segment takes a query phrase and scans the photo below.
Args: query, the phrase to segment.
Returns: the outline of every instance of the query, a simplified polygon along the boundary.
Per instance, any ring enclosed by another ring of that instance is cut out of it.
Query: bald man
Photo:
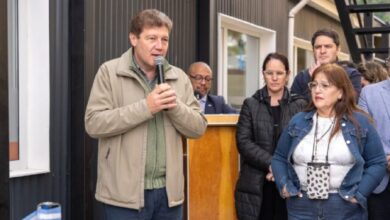
[[[203,113],[206,114],[234,114],[238,113],[238,111],[226,104],[223,96],[210,95],[209,92],[211,88],[213,78],[212,75],[212,71],[208,64],[201,62],[196,62],[191,64],[188,70],[188,74],[190,78],[195,94],[197,97]]]

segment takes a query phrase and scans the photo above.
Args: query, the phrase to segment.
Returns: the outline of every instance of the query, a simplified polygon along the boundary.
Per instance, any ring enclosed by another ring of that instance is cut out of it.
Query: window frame
[[[254,24],[237,18],[220,13],[218,13],[218,37],[217,35],[218,43],[218,83],[217,81],[218,89],[218,95],[222,95],[227,100],[228,89],[227,86],[227,80],[228,72],[226,63],[228,59],[227,54],[227,50],[222,47],[227,46],[227,34],[228,30],[231,30],[253,36],[251,37],[259,38],[259,46],[258,50],[259,58],[259,62],[257,66],[256,72],[260,75],[258,83],[258,89],[264,86],[264,81],[263,77],[260,73],[262,63],[268,53],[276,51],[276,31],[260,26]]]
[[[18,35],[17,25],[18,21],[17,13],[18,9],[18,1],[8,0],[7,5],[8,15],[8,28],[7,32],[8,42],[8,68],[9,74],[8,78],[9,106],[9,160],[19,160],[19,140],[17,142],[14,140],[19,139],[19,131],[18,130],[19,126],[18,103],[19,99],[18,90],[18,74],[14,74],[18,72],[18,41],[17,43]]]
[[[10,178],[19,177],[50,172],[50,148],[49,144],[50,114],[50,68],[49,35],[49,0],[37,0],[33,1],[25,0],[18,0],[18,23],[12,24],[17,26],[18,32],[17,49],[18,69],[19,97],[19,160],[15,161],[10,161]]]

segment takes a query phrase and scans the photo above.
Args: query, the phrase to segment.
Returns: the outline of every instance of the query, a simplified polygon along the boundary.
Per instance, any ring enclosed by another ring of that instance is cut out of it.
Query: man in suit
[[[191,64],[188,70],[188,74],[190,78],[194,92],[197,97],[202,110],[204,114],[234,114],[239,112],[225,103],[223,96],[210,95],[209,92],[211,88],[213,78],[212,75],[212,71],[210,67],[206,63],[202,62],[196,62]]]
[[[378,83],[368,85],[363,88],[359,100],[359,106],[373,117],[378,132],[381,138],[385,153],[387,154],[387,162],[388,160],[387,172],[381,183],[379,185],[370,196],[368,199],[368,212],[370,220],[376,220],[389,219],[390,215],[390,186],[389,182],[390,168],[390,134],[389,130],[390,122],[390,80],[389,78]]]

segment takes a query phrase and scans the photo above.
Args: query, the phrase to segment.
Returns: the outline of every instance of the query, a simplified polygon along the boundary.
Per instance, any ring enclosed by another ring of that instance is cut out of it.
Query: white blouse
[[[345,176],[353,165],[354,165],[355,161],[348,147],[340,130],[332,139],[329,146],[328,161],[330,165],[330,192],[333,193],[337,192]],[[296,148],[292,156],[294,162],[293,166],[299,178],[302,190],[306,191],[307,183],[307,175],[306,177],[307,163],[312,161],[313,144],[314,140],[316,120],[316,115],[313,115],[313,127],[309,133],[303,138]],[[317,138],[318,138],[325,134],[318,143],[316,157],[314,158],[314,162],[325,162],[325,159],[330,135],[332,131],[330,130],[326,132],[332,125],[334,118],[327,118],[319,116],[318,119],[318,125]]]

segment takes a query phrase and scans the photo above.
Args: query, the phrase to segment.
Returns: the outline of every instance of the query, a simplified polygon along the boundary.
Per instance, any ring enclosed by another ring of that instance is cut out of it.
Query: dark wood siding
[[[238,18],[251,23],[271,29],[275,30],[277,33],[276,37],[278,42],[276,46],[277,50],[282,53],[287,53],[287,34],[288,5],[288,1],[284,0],[263,1],[253,0],[242,1],[222,0],[217,0],[216,9],[217,13],[221,13]]]
[[[83,119],[85,107],[96,71],[102,62],[119,56],[129,48],[128,37],[128,22],[139,11],[148,8],[156,8],[166,13],[173,21],[174,25],[170,40],[170,46],[167,57],[170,63],[186,70],[190,63],[197,60],[209,62],[215,73],[217,69],[217,14],[222,13],[277,31],[277,51],[287,54],[288,10],[299,1],[295,0],[212,0],[208,1],[186,0],[141,0],[137,1],[121,0],[51,0],[50,5],[50,83],[50,148],[51,173],[47,174],[10,179],[11,219],[20,219],[35,209],[39,202],[48,200],[60,202],[63,210],[63,219],[100,219],[97,204],[93,202],[96,177],[96,166],[97,142],[85,135]],[[321,27],[330,25],[342,34],[341,28],[338,22],[307,6],[297,15],[295,23],[295,36],[309,40],[313,32]],[[7,102],[1,102],[0,109],[1,124],[0,141],[1,146],[8,144],[8,125],[2,122],[7,120],[8,107]],[[0,35],[0,81],[2,85],[6,82],[6,65],[2,65],[6,58],[6,35]],[[0,27],[6,34],[5,13],[0,13]],[[1,86],[0,96],[5,101],[8,97],[6,86]],[[6,9],[6,0],[0,0],[0,9]],[[342,36],[343,51],[345,51],[345,40]],[[1,158],[2,170],[9,163],[5,164]],[[0,155],[9,155],[1,151]]]
[[[261,1],[255,0],[238,1],[230,0],[211,0],[209,1],[200,3],[203,14],[210,15],[209,24],[199,24],[199,35],[203,33],[209,36],[198,43],[199,59],[209,63],[214,72],[217,72],[217,51],[218,47],[217,38],[217,19],[218,13],[221,13],[238,18],[256,25],[265,27],[276,31],[276,51],[287,55],[288,16],[289,12],[299,1],[293,0],[286,1],[286,0]],[[322,27],[333,27],[340,35],[342,47],[342,51],[348,53],[343,32],[338,21],[307,5],[300,11],[296,14],[295,21],[295,36],[310,41],[312,34],[318,29]],[[213,90],[216,90],[216,84],[217,80],[215,80],[213,86]]]
[[[87,90],[89,90],[94,76],[99,66],[105,61],[119,56],[131,46],[128,41],[129,27],[129,22],[134,15],[141,10],[149,8],[155,8],[167,14],[173,20],[173,28],[170,38],[170,44],[167,58],[170,63],[179,67],[185,69],[195,60],[196,52],[196,22],[195,18],[196,12],[196,0],[182,0],[160,1],[151,0],[135,1],[117,0],[119,1],[101,0],[86,0],[86,39],[85,45],[86,47],[86,58]]]
[[[287,55],[287,40],[288,14],[289,6],[288,1],[284,0],[261,1],[257,0],[235,1],[237,0],[211,0],[209,1],[200,1],[200,13],[205,14],[210,16],[209,23],[199,24],[198,32],[198,36],[204,34],[209,37],[203,40],[198,42],[198,47],[199,55],[198,59],[207,62],[213,70],[214,73],[217,73],[217,67],[218,59],[217,55],[218,47],[217,30],[218,26],[217,21],[219,12],[254,24],[260,26],[268,28],[276,31],[276,43],[277,41],[276,50]],[[217,85],[218,79],[213,81],[212,92],[217,90]]]
[[[349,53],[343,30],[339,22],[334,19],[311,7],[306,7],[300,11],[296,16],[295,23],[295,36],[304,39],[311,41],[312,34],[316,31],[321,28],[331,28],[338,32],[340,37],[341,52]]]

